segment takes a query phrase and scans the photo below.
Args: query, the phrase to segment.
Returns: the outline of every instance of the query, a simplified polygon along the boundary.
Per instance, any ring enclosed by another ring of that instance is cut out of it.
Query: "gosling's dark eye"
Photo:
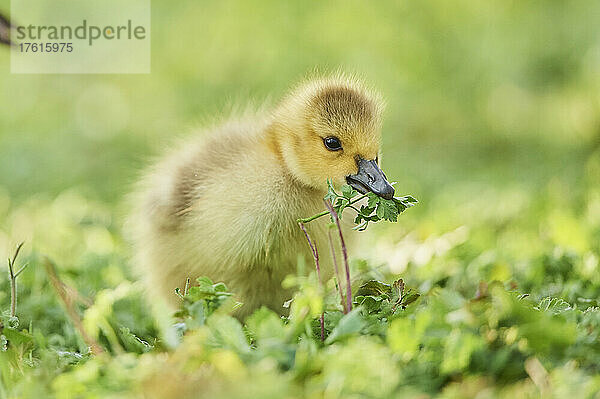
[[[331,136],[323,139],[325,147],[329,150],[332,151],[337,151],[342,149],[342,146],[340,140],[336,137]]]

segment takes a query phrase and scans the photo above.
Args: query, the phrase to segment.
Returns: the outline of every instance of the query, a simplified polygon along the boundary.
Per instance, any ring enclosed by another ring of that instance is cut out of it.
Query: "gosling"
[[[229,121],[200,138],[187,142],[152,168],[141,181],[133,197],[135,209],[128,222],[133,246],[134,264],[153,302],[162,301],[173,309],[177,304],[176,287],[182,287],[188,277],[192,281],[201,276],[224,282],[243,304],[236,314],[241,319],[262,305],[284,314],[283,303],[292,296],[280,285],[285,276],[295,272],[299,257],[311,259],[308,245],[297,223],[298,218],[310,216],[324,209],[323,198],[327,190],[327,178],[338,186],[346,182],[362,193],[370,191],[390,200],[395,192],[379,167],[380,131],[383,102],[380,96],[355,78],[337,75],[306,81],[297,86],[269,113],[244,119]],[[327,248],[327,222],[318,220],[308,225],[313,238],[323,249]]]

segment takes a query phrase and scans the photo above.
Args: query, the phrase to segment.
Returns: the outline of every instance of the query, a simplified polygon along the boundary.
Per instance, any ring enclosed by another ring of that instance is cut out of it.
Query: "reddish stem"
[[[352,298],[351,285],[349,265],[348,260],[347,251],[343,235],[340,224],[338,215],[329,201],[324,201],[326,206],[330,213],[337,227],[340,239],[346,276],[346,309],[349,313],[352,309]]]
[[[303,223],[301,222],[297,222],[304,233],[307,240],[313,256],[313,258],[316,268],[319,284],[322,290],[322,284],[318,252],[316,247],[316,243],[313,243]],[[320,317],[321,340],[323,343],[325,334],[324,327],[324,310]]]

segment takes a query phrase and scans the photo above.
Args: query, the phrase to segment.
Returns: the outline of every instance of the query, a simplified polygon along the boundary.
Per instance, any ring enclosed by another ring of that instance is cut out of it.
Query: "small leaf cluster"
[[[324,198],[325,201],[330,201],[334,209],[341,219],[343,210],[348,207],[351,207],[353,203],[352,201],[358,194],[358,192],[348,185],[343,185],[341,188],[341,194],[338,194],[333,186],[332,182],[328,178],[327,182],[328,186],[328,191]]]
[[[361,285],[354,299],[356,305],[363,306],[370,312],[382,312],[388,315],[393,314],[399,309],[405,310],[408,305],[414,302],[419,298],[420,294],[405,286],[403,279],[399,279],[389,284],[376,280],[370,280]]]
[[[364,231],[372,221],[374,223],[383,220],[391,222],[397,222],[399,214],[418,203],[416,199],[410,195],[399,197],[395,197],[389,200],[381,197],[371,192],[361,195],[349,185],[343,185],[341,188],[341,194],[338,194],[328,179],[328,192],[324,198],[332,203],[334,209],[341,219],[343,211],[347,208],[351,208],[357,213],[354,221],[358,226],[354,227],[360,231]],[[361,205],[359,209],[353,205],[366,198],[368,203]]]
[[[176,292],[183,301],[181,308],[174,316],[184,321],[181,327],[185,330],[196,328],[205,324],[207,317],[214,313],[215,311],[227,302],[230,301],[233,294],[229,292],[225,284],[221,282],[215,283],[208,277],[201,277],[196,279],[196,283],[188,289],[182,294],[178,288]]]

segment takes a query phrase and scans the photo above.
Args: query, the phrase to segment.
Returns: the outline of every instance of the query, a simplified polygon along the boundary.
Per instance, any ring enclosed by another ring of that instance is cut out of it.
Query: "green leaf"
[[[396,202],[390,200],[382,199],[379,203],[378,208],[383,208],[383,216],[380,216],[381,218],[389,221],[396,222],[399,212]],[[379,217],[379,211],[378,214]]]
[[[411,204],[407,206],[412,206],[418,203],[418,200],[413,197],[409,195],[406,196],[394,198],[400,201],[406,205],[407,204]]]
[[[368,194],[367,192],[368,203],[368,207],[374,209],[378,202],[382,198],[371,192],[369,192]]]
[[[16,329],[8,328],[3,328],[2,333],[6,338],[11,345],[15,345],[28,344],[32,343],[33,337],[26,331],[20,331]]]
[[[393,282],[393,292],[394,296],[398,299],[400,299],[403,297],[405,286],[403,279],[399,279]]]
[[[559,298],[554,298],[546,297],[541,301],[537,307],[538,310],[549,313],[554,314],[559,314],[571,309],[571,305],[567,302]]]
[[[196,280],[197,285],[191,286],[184,297],[183,308],[175,314],[176,317],[189,318],[185,321],[187,328],[196,328],[204,324],[206,318],[227,301],[233,294],[227,291],[226,285],[223,282],[215,283],[210,279],[206,277],[201,277]]]
[[[325,200],[329,200],[333,205],[335,203],[336,199],[340,197],[336,192],[334,188],[330,179],[327,179],[328,191],[324,198]]]
[[[347,185],[343,185],[341,188],[342,191],[342,195],[346,198],[350,200],[352,198],[357,195],[357,191],[352,188],[351,186]]]
[[[338,197],[335,192],[331,186],[329,186],[327,194],[324,196],[324,200],[329,201],[332,203],[336,202],[335,201]]]
[[[333,330],[324,343],[328,344],[345,339],[346,338],[359,332],[367,324],[363,317],[361,313],[361,308],[357,307],[340,319],[339,323]]]
[[[281,317],[271,310],[265,307],[262,307],[254,312],[246,321],[247,328],[256,339],[260,345],[264,341],[283,340],[285,336],[285,327]]]
[[[243,331],[242,326],[239,321],[232,317],[227,315],[218,314],[214,314],[206,320],[212,334],[212,345],[214,346],[233,350],[239,354],[246,354],[250,352],[250,348],[246,336]]]
[[[354,303],[358,306],[362,307],[369,313],[376,312],[380,312],[384,298],[381,296],[366,295],[368,296],[357,295],[354,299]]]
[[[186,322],[186,326],[190,329],[194,329],[199,327],[205,324],[206,318],[206,311],[207,305],[204,300],[198,300],[187,307],[189,318]]]
[[[376,210],[376,214],[379,219],[383,219],[385,215],[385,211],[384,207],[383,207],[379,204],[378,203]]]
[[[369,296],[367,295],[374,296],[384,296],[389,297],[392,288],[389,284],[376,280],[369,280],[360,286],[356,294],[356,295]]]
[[[130,352],[139,353],[143,353],[151,351],[154,347],[147,342],[141,339],[131,332],[129,328],[121,327],[118,331],[121,340],[125,349]]]

